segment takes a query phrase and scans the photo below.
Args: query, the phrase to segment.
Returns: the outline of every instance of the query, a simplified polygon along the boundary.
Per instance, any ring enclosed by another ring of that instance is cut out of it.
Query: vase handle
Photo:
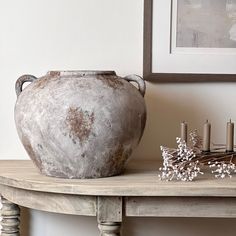
[[[145,95],[146,87],[146,86],[145,82],[141,76],[135,75],[129,75],[123,78],[129,82],[131,81],[132,82],[136,82],[138,84],[139,90],[139,91],[143,97]]]
[[[16,82],[15,85],[15,89],[17,97],[21,94],[23,86],[24,83],[27,82],[32,82],[38,78],[32,75],[24,75],[20,77],[19,77]]]

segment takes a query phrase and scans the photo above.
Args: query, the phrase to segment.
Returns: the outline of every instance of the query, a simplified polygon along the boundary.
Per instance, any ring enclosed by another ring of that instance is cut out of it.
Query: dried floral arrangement
[[[159,176],[161,180],[172,181],[170,180],[188,181],[192,181],[200,175],[204,173],[205,168],[210,169],[212,174],[217,178],[233,177],[231,176],[236,173],[236,152],[224,152],[225,145],[218,144],[213,144],[214,148],[209,152],[202,152],[202,137],[198,135],[197,130],[190,132],[189,146],[186,141],[180,138],[176,138],[177,148],[170,148],[161,146],[162,155],[163,159],[163,166],[159,168],[160,172]]]

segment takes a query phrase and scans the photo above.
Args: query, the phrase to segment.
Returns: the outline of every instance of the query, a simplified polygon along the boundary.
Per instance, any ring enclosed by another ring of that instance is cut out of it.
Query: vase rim
[[[56,76],[54,75],[61,76],[78,76],[95,75],[116,75],[115,71],[108,71],[92,70],[51,70],[53,71],[49,71],[48,70],[47,75],[49,75]]]

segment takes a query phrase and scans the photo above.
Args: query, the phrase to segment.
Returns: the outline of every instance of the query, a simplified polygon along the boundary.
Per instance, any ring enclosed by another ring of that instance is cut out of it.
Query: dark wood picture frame
[[[143,53],[143,75],[144,79],[150,81],[163,83],[174,82],[235,82],[236,80],[236,75],[234,74],[195,74],[183,73],[185,74],[179,73],[153,73],[152,70],[152,31],[153,9],[153,0],[144,0],[144,33],[143,37],[144,42]]]

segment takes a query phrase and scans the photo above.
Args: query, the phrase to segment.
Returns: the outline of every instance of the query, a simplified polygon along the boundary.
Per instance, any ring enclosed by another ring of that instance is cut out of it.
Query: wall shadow
[[[205,236],[232,236],[236,230],[236,219],[206,218],[208,219],[202,218],[152,218],[148,217],[146,218],[125,218],[123,226],[123,235],[135,236],[138,235],[152,236],[163,235],[186,236],[200,236],[198,235]]]
[[[25,236],[30,236],[30,227],[29,229],[30,225],[30,209],[24,207],[20,207],[21,211],[21,215],[20,230],[20,235]]]

